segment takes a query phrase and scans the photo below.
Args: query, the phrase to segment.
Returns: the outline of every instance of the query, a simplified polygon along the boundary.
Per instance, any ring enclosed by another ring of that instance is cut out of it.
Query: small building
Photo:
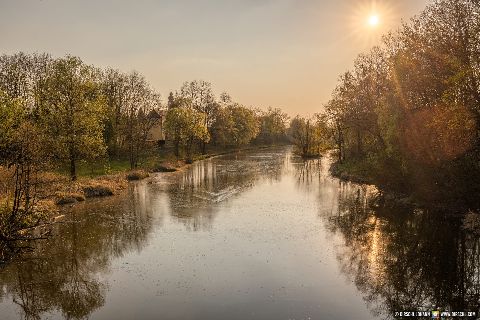
[[[165,134],[164,130],[165,114],[165,110],[153,110],[148,114],[148,118],[152,120],[153,124],[149,131],[147,138],[147,142],[161,146],[165,145]]]

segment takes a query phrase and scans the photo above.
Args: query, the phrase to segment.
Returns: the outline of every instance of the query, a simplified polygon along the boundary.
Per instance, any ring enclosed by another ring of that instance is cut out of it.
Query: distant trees
[[[131,169],[137,168],[140,156],[147,146],[148,133],[153,126],[159,121],[158,117],[153,117],[152,113],[157,112],[162,108],[160,95],[151,88],[144,77],[135,71],[125,75],[117,70],[108,69],[104,73],[102,81],[103,94],[106,100],[106,118],[104,136],[107,145],[111,156],[119,157],[122,154],[128,156]]]
[[[200,152],[204,153],[206,147],[209,142],[214,145],[226,147],[236,147],[250,143],[258,135],[258,120],[255,112],[251,109],[234,102],[228,94],[222,93],[218,101],[214,96],[209,83],[202,81],[194,81],[183,84],[180,94],[169,94],[169,107],[166,118],[166,132],[174,147],[174,151],[177,156],[186,155],[187,160],[191,160],[197,145]]]
[[[304,157],[314,157],[318,156],[329,147],[328,142],[328,131],[326,122],[321,115],[316,115],[311,118],[303,118],[298,116],[291,120],[289,130],[289,134],[297,148],[298,153]]]
[[[232,100],[231,96],[225,92],[221,93],[217,99],[214,94],[210,83],[202,80],[194,80],[183,84],[179,91],[169,94],[167,104],[168,108],[167,117],[168,126],[167,135],[174,148],[174,152],[178,157],[185,153],[185,146],[182,147],[182,128],[173,124],[180,121],[178,117],[187,114],[170,110],[181,109],[194,110],[203,115],[203,126],[208,134],[209,139],[193,139],[197,142],[190,148],[192,155],[195,150],[205,154],[207,146],[232,147],[239,147],[250,143],[265,144],[270,144],[282,142],[287,142],[287,134],[288,116],[279,109],[270,108],[266,111],[260,111],[242,105]]]
[[[218,107],[218,105],[215,99],[212,88],[211,83],[201,80],[194,80],[196,81],[186,82],[182,85],[180,92],[183,99],[188,105],[191,108],[204,115],[204,125],[209,133],[211,133],[211,127],[215,119]],[[202,141],[202,153],[205,153],[206,141]]]
[[[222,146],[241,146],[250,143],[257,135],[259,130],[258,121],[254,111],[248,108],[235,103],[232,103],[222,107],[219,111],[213,126],[213,135],[216,143]]]
[[[205,123],[205,115],[195,109],[187,107],[180,107],[178,108],[172,108],[168,110],[165,125],[166,131],[168,136],[171,137],[175,144],[175,152],[178,157],[180,154],[180,148],[182,149],[185,155],[187,162],[193,162],[193,150],[195,142],[207,143],[210,138]]]
[[[268,144],[274,143],[285,142],[287,137],[287,128],[289,117],[288,115],[278,108],[273,108],[269,107],[266,111],[259,111],[258,117],[259,119],[259,133],[255,140],[259,143]]]

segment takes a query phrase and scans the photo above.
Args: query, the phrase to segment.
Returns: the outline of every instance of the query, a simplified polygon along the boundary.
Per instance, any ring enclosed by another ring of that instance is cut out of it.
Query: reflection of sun
[[[379,23],[379,19],[378,15],[371,15],[368,20],[369,25],[373,27],[377,26]]]
[[[370,241],[368,251],[368,262],[370,274],[372,280],[379,284],[382,283],[384,275],[384,265],[382,261],[382,257],[384,256],[385,237],[382,231],[382,222],[376,218],[372,216],[370,217],[368,222],[373,228],[372,232],[369,233],[369,237]]]

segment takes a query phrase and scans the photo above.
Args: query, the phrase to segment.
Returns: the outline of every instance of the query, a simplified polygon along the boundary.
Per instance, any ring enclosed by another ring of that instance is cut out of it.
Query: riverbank
[[[37,196],[39,200],[39,208],[45,212],[43,221],[39,226],[44,225],[56,220],[61,213],[61,208],[66,205],[72,206],[80,202],[87,201],[91,198],[107,197],[120,195],[123,191],[127,189],[129,182],[142,180],[149,177],[153,174],[169,173],[174,172],[181,172],[189,168],[194,162],[229,154],[248,151],[267,149],[276,145],[250,145],[245,147],[228,149],[222,148],[217,148],[209,150],[206,154],[196,156],[193,162],[189,163],[184,159],[178,159],[174,158],[170,155],[155,159],[151,158],[147,161],[145,161],[143,166],[134,170],[121,170],[117,172],[109,174],[94,176],[80,176],[76,181],[71,181],[67,175],[58,173],[49,172],[39,175],[38,185],[40,185]]]
[[[347,181],[359,184],[375,185],[380,191],[378,200],[382,206],[395,207],[393,206],[412,207],[436,211],[451,215],[464,214],[471,211],[478,211],[478,207],[470,205],[465,201],[461,194],[455,193],[445,194],[455,190],[443,189],[438,185],[418,179],[415,184],[410,184],[396,172],[387,168],[380,168],[374,169],[375,166],[367,162],[345,161],[342,163],[336,162],[331,163],[330,171],[331,175],[343,181]]]
[[[416,198],[412,195],[399,190],[398,186],[391,183],[385,183],[385,181],[380,181],[371,170],[371,166],[364,162],[360,162],[350,161],[341,163],[338,161],[333,162],[329,170],[332,176],[341,180],[358,184],[373,185],[379,190],[378,199],[375,201],[383,206],[392,207],[402,206],[403,207],[411,207],[426,206],[420,199]],[[446,209],[442,206],[439,206],[435,209]]]
[[[155,162],[150,161],[148,166],[144,166],[136,170],[124,170],[105,175],[87,176],[79,176],[77,180],[71,181],[68,175],[57,172],[40,172],[33,182],[38,187],[35,193],[35,206],[27,219],[33,220],[25,224],[21,229],[17,230],[13,239],[19,239],[5,242],[0,241],[0,266],[21,252],[23,240],[49,239],[53,225],[63,225],[67,212],[82,203],[87,202],[95,198],[108,197],[121,197],[127,194],[129,183],[147,178],[153,175],[164,173],[180,173],[188,169],[193,163],[187,163],[184,159],[164,158],[159,157]],[[209,150],[207,154],[195,156],[194,163],[203,160],[237,152],[266,149],[279,146],[267,145],[252,145],[239,148]],[[4,208],[8,211],[8,195],[1,193],[0,198],[0,203],[5,204]],[[1,186],[0,192],[7,190],[7,186]],[[10,175],[4,170],[5,177]],[[0,173],[6,168],[0,167]]]
[[[348,181],[360,184],[376,184],[373,178],[364,167],[357,165],[353,163],[341,163],[338,161],[333,162],[329,170],[330,170],[331,175],[341,180]]]

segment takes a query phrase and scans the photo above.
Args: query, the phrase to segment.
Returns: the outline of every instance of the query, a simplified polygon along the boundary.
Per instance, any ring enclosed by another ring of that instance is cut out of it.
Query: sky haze
[[[282,108],[290,114],[311,114],[319,111],[330,95],[340,74],[352,66],[355,56],[378,42],[379,35],[400,25],[402,19],[408,19],[422,10],[427,5],[427,0],[383,1],[364,1],[342,0],[333,1],[295,0],[241,0],[181,1],[177,0],[149,1],[121,1],[7,0],[0,0],[0,54],[11,54],[19,51],[51,53],[54,57],[69,54],[81,57],[86,63],[104,67],[113,67],[124,71],[139,70],[161,94],[165,102],[169,91],[175,91],[187,80],[201,79],[212,82],[216,93],[228,91],[235,100],[245,105],[265,108],[269,106]],[[369,25],[369,17],[378,14],[378,25]]]

